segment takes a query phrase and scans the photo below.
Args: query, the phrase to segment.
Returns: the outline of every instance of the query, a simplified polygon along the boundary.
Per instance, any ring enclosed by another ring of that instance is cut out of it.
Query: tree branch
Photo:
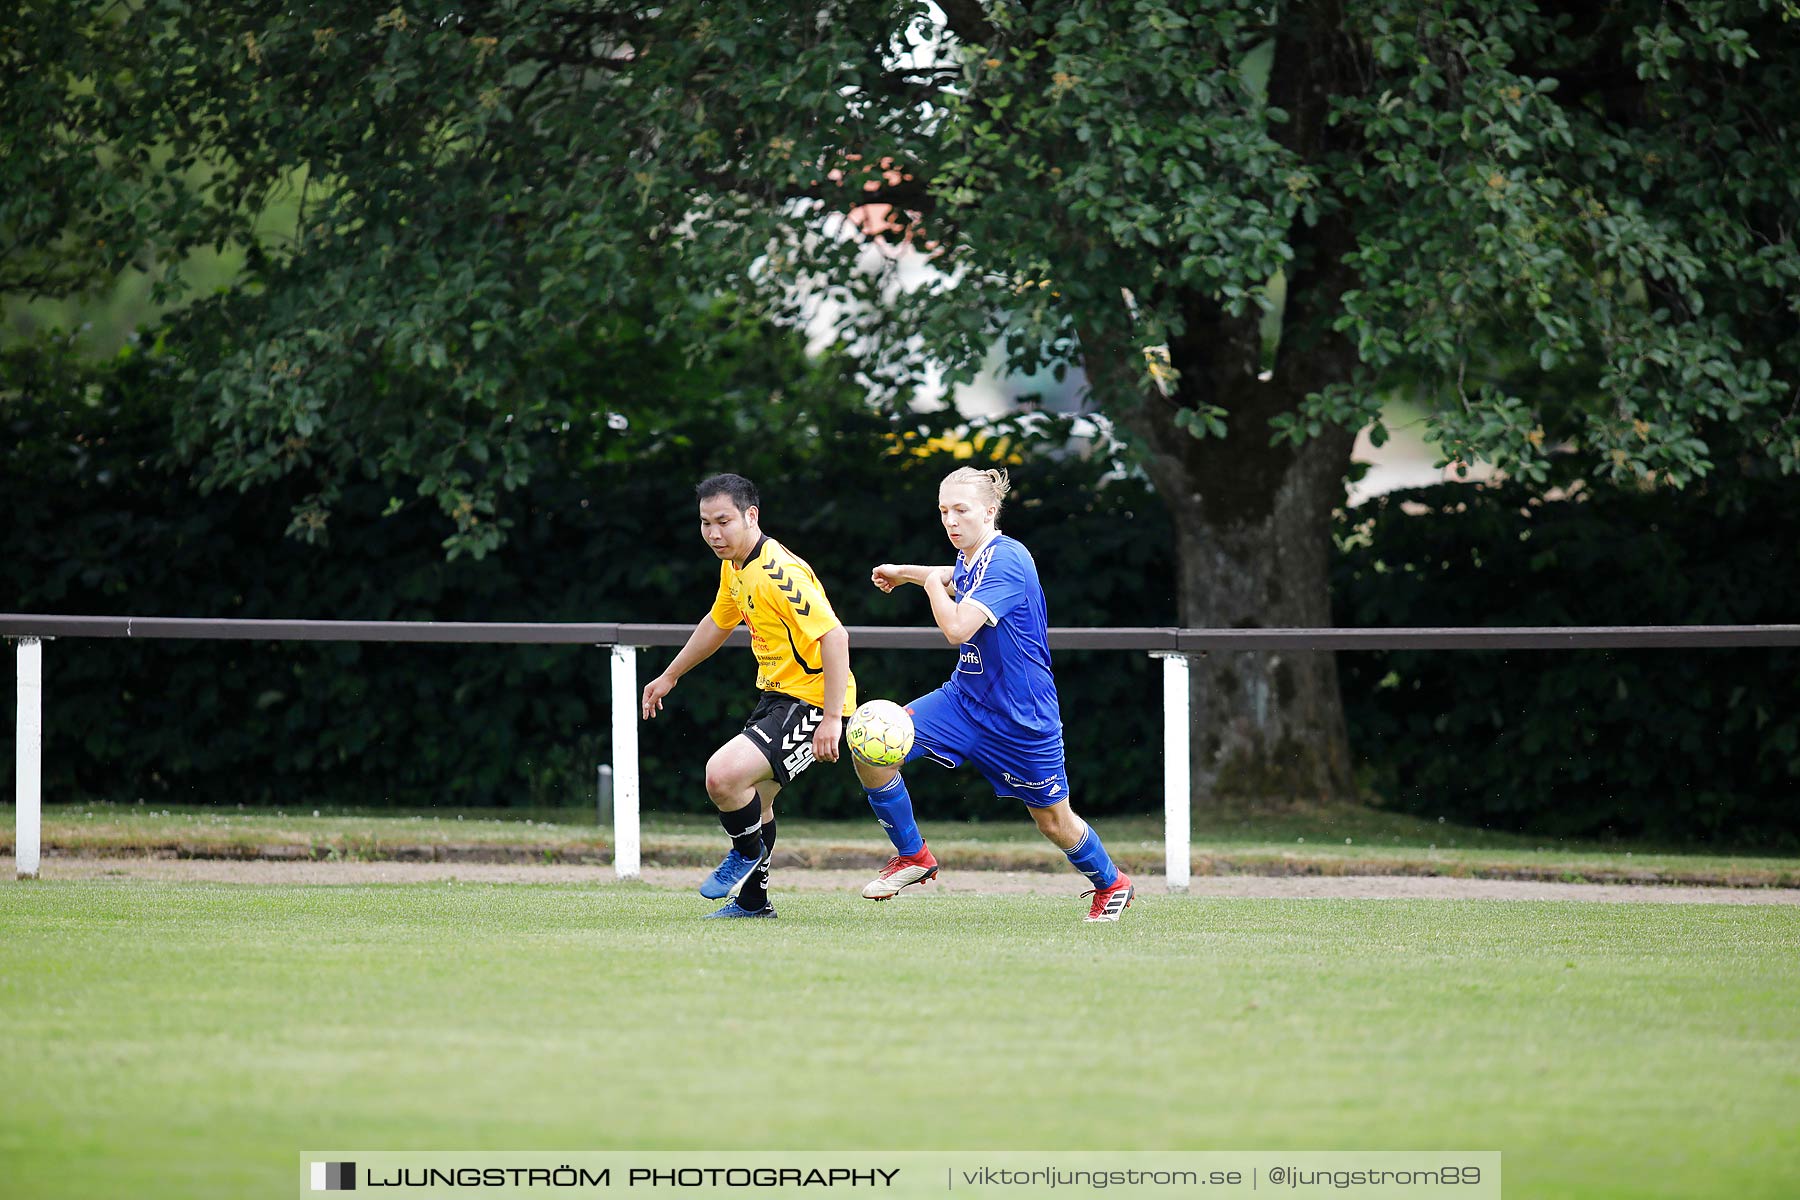
[[[948,28],[963,45],[989,45],[996,39],[997,31],[988,18],[983,5],[977,0],[938,0],[939,7],[944,12]]]
[[[875,204],[886,204],[901,212],[923,216],[933,212],[935,205],[928,180],[919,178],[907,179],[893,185],[883,180],[875,190],[860,190],[850,181],[836,182],[822,177],[807,185],[784,185],[732,173],[690,168],[688,173],[697,183],[720,192],[735,192],[769,203],[801,199],[817,200],[843,211]]]

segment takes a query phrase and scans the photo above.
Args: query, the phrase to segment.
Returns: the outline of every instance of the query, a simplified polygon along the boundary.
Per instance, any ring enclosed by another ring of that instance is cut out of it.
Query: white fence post
[[[1157,654],[1163,661],[1165,868],[1167,884],[1170,891],[1186,891],[1190,883],[1192,867],[1191,847],[1190,666],[1186,655],[1178,653]]]
[[[638,729],[640,698],[638,694],[635,647],[615,644],[611,649],[612,732],[613,765],[614,865],[618,878],[636,878],[640,875],[641,844],[639,810],[640,787],[638,753]]]
[[[42,646],[39,637],[20,637],[17,646],[17,696],[15,798],[16,808],[16,873],[21,879],[38,877],[40,868],[42,706]]]

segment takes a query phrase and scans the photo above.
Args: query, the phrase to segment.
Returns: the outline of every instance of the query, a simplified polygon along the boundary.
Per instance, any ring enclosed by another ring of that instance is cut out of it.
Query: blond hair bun
[[[993,505],[996,510],[996,516],[1010,490],[1010,478],[1005,469],[979,469],[965,466],[955,469],[944,478],[943,484],[972,485],[984,498],[986,503]]]

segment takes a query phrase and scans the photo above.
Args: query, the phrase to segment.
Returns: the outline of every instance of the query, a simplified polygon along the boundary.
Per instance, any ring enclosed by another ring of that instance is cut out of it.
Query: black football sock
[[[759,798],[753,797],[749,803],[736,811],[720,811],[719,816],[721,824],[738,853],[755,861],[762,854],[761,821],[761,804]]]
[[[767,890],[770,876],[769,865],[776,836],[776,821],[772,818],[763,822],[760,835],[762,849],[765,856],[764,864],[750,875],[737,899],[740,906],[751,911],[759,911],[769,904]]]

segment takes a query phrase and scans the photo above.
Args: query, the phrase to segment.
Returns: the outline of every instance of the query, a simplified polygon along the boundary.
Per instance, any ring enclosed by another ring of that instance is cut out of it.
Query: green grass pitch
[[[779,922],[701,922],[697,896],[638,885],[221,886],[51,881],[0,885],[0,1176],[6,1196],[232,1197],[291,1194],[296,1152],[308,1148],[476,1150],[678,1148],[1502,1150],[1507,1197],[1795,1196],[1800,1181],[1800,908],[1515,902],[1199,900],[1145,892],[1118,926],[1083,926],[1074,896],[922,896],[876,906],[839,893],[783,893]]]

